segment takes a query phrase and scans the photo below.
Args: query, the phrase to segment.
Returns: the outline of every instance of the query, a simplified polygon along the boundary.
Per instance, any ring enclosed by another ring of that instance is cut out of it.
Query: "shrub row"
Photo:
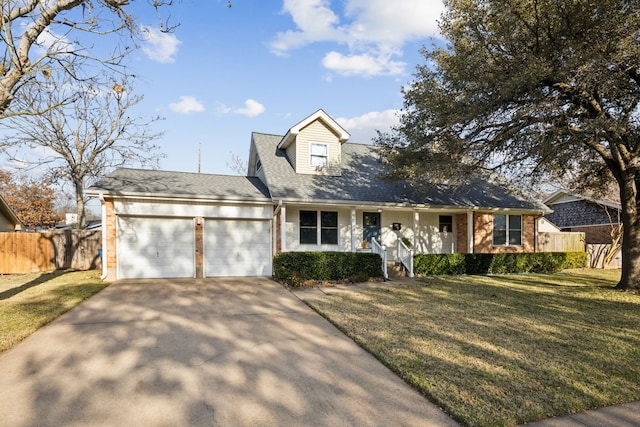
[[[538,253],[510,253],[488,254],[464,254],[460,253],[448,254],[418,254],[414,256],[414,273],[423,275],[490,274],[525,273],[542,273],[559,271],[564,269],[585,267],[587,262],[587,252],[540,252]]]
[[[371,277],[382,277],[381,258],[378,254],[368,253],[334,252],[285,252],[276,255],[273,262],[274,278],[293,286],[300,286],[307,280],[334,280],[357,279],[356,281],[364,281]]]

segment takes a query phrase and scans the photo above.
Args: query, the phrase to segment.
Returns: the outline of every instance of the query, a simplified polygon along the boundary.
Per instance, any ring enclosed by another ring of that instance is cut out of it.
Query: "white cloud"
[[[182,42],[176,38],[174,34],[165,33],[154,27],[148,26],[142,26],[141,29],[144,35],[144,43],[142,46],[143,53],[151,60],[162,63],[171,63],[175,62],[175,56],[178,50],[178,47]]]
[[[186,114],[201,112],[205,111],[203,104],[198,101],[195,97],[189,96],[180,96],[180,101],[178,102],[169,104],[170,110],[177,113]]]
[[[349,140],[356,143],[372,143],[372,141],[377,135],[377,130],[383,132],[388,132],[392,126],[399,124],[399,118],[400,110],[391,109],[380,112],[371,112],[352,118],[337,118],[336,120],[343,128],[349,132],[351,136]]]
[[[272,52],[279,55],[284,55],[291,51],[309,44],[320,42],[331,42],[346,46],[347,53],[331,52],[324,57],[323,64],[330,69],[345,75],[360,75],[371,76],[376,75],[403,74],[406,63],[390,59],[396,56],[402,56],[402,47],[406,42],[425,39],[431,36],[438,36],[437,20],[445,9],[442,0],[404,0],[400,2],[391,2],[387,0],[345,0],[342,18],[331,6],[329,0],[284,0],[283,13],[290,14],[297,29],[277,33],[270,45]],[[366,62],[370,66],[362,66]]]
[[[217,113],[223,115],[228,114],[232,114],[243,115],[249,117],[254,117],[260,115],[264,113],[265,109],[264,105],[255,100],[251,99],[246,99],[244,107],[237,108],[233,108],[223,104],[216,109]]]
[[[322,63],[324,67],[339,74],[347,76],[358,75],[368,77],[383,75],[396,75],[402,73],[406,64],[404,62],[394,61],[388,56],[374,56],[368,53],[357,55],[350,55],[346,56],[337,52],[330,52],[323,58]]]
[[[329,0],[284,0],[283,9],[283,13],[291,16],[298,29],[278,33],[275,40],[270,45],[273,52],[280,55],[284,54],[288,51],[304,46],[310,43],[321,41],[334,41],[345,36],[336,26],[339,22],[339,18],[330,8]]]
[[[401,46],[405,41],[425,38],[438,35],[437,20],[445,9],[442,0],[407,0],[391,2],[387,0],[347,0],[345,8],[345,15],[353,19],[353,23],[349,27],[350,36],[358,40]]]

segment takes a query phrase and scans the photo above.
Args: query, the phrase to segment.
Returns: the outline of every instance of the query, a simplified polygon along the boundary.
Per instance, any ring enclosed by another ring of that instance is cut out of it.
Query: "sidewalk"
[[[529,427],[636,427],[640,426],[640,402],[632,402],[630,403],[602,408],[543,420],[525,424]]]

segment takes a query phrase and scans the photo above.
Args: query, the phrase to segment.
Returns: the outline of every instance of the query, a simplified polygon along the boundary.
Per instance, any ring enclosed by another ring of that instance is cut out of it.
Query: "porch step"
[[[394,261],[390,261],[388,262],[387,263],[387,270],[388,276],[390,279],[397,278],[402,278],[407,277],[407,273],[406,270],[402,264],[398,265]]]

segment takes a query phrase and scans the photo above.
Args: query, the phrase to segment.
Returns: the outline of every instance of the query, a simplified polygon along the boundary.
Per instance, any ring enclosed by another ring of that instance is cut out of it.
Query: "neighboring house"
[[[617,203],[597,200],[563,190],[553,193],[542,202],[554,211],[544,217],[557,226],[561,231],[584,232],[586,244],[611,244],[611,226],[619,224],[620,219],[619,214],[622,207]]]
[[[252,133],[247,177],[129,169],[118,169],[88,189],[86,193],[101,197],[102,207],[104,273],[110,278],[246,276],[272,275],[272,255],[288,251],[349,251],[370,250],[374,240],[386,247],[390,259],[395,259],[403,237],[417,253],[452,253],[531,252],[535,250],[536,219],[549,210],[544,205],[522,194],[498,177],[484,179],[470,178],[464,189],[456,192],[443,184],[419,193],[403,183],[381,181],[378,176],[382,166],[374,146],[349,143],[349,133],[323,111],[319,110],[288,130],[285,135]]]
[[[6,232],[25,231],[26,229],[24,225],[5,201],[0,195],[0,232]]]

